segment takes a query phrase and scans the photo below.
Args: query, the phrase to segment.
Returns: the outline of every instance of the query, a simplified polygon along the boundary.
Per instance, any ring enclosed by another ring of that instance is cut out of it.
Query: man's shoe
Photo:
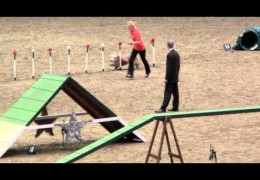
[[[133,78],[133,75],[127,74],[126,77],[129,78]]]
[[[146,78],[148,78],[151,72],[150,72],[146,74],[145,77]]]
[[[162,113],[167,111],[160,109],[159,110],[155,110],[155,113]]]
[[[173,109],[168,109],[168,111],[179,111],[178,108],[171,108]]]

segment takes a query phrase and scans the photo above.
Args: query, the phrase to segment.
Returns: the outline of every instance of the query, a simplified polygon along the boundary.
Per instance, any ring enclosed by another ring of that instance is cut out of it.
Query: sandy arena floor
[[[0,44],[0,65],[2,69],[0,73],[1,97],[0,112],[1,116],[41,75],[49,71],[49,57],[46,48],[53,47],[53,73],[67,75],[67,44],[72,46],[71,72],[74,79],[120,117],[129,123],[145,115],[150,114],[160,107],[163,98],[166,52],[167,54],[166,43],[168,39],[173,39],[176,45],[176,49],[181,55],[180,87],[180,111],[186,111],[251,106],[256,106],[260,104],[260,94],[258,95],[260,88],[260,58],[259,51],[224,51],[223,44],[227,43],[234,44],[240,32],[246,28],[260,25],[260,17],[99,17],[0,17]],[[260,163],[260,113],[243,114],[177,119],[173,121],[185,163],[215,163],[209,157],[210,144],[214,146],[217,156],[218,163]],[[0,163],[51,163],[108,134],[106,130],[99,124],[89,124],[82,129],[83,145],[75,139],[68,143],[66,150],[59,150],[62,140],[60,128],[54,128],[55,137],[44,134],[37,138],[34,137],[35,131],[25,131],[0,160]],[[155,37],[155,67],[151,66],[152,73],[148,79],[144,78],[145,72],[142,63],[139,69],[135,71],[135,78],[131,80],[125,78],[127,66],[123,66],[123,70],[115,70],[109,65],[110,55],[118,51],[118,42],[123,41],[122,52],[129,55],[131,51],[131,47],[125,44],[130,38],[126,24],[126,20],[135,20],[141,32],[147,48],[147,58],[152,66],[152,48],[149,42],[150,38]],[[75,162],[77,163],[144,163],[150,142],[155,122],[152,122],[137,130],[147,139],[147,143],[112,143]],[[73,110],[84,111],[61,91],[48,106],[49,114],[58,114],[71,112]],[[91,44],[89,60],[89,74],[84,74],[85,44]],[[17,52],[17,81],[13,81],[13,59],[12,52],[15,48]],[[31,48],[35,48],[35,80],[31,80]],[[105,72],[102,72],[100,47],[100,43],[105,43]],[[165,143],[164,144],[161,162],[170,163]],[[37,155],[27,155],[27,149],[29,145],[35,145]],[[159,135],[154,147],[154,152],[158,152],[159,142]],[[78,119],[87,120],[92,118],[87,116],[79,116]],[[56,121],[68,121],[70,118],[61,118]]]

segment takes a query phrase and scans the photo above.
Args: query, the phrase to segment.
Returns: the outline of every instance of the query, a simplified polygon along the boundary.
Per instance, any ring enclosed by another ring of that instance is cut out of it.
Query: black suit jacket
[[[166,65],[166,74],[165,78],[167,81],[167,82],[171,83],[178,82],[179,80],[180,61],[180,57],[178,53],[173,49],[167,54]]]

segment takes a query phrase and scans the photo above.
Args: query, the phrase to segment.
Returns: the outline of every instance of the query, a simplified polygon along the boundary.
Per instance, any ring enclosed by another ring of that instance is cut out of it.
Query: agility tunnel
[[[255,26],[257,27],[251,27],[246,29],[242,31],[237,39],[235,46],[234,45],[233,49],[238,50],[256,50],[260,49],[260,26]]]

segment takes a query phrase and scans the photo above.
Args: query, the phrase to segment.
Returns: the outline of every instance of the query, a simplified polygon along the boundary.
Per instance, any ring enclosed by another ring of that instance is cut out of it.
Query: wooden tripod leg
[[[177,136],[176,134],[171,120],[169,120],[169,121],[171,128],[174,138],[177,149],[181,163],[183,163],[183,158],[181,152],[180,147],[178,143]]]
[[[145,163],[148,163],[149,157],[150,157],[152,148],[156,134],[159,122],[157,119],[157,122],[156,122],[153,134],[149,148],[146,159]]]
[[[165,118],[163,122],[163,126],[161,140],[159,148],[158,157],[157,162],[158,164],[161,159],[161,154],[163,145],[164,137],[166,129],[166,123]]]
[[[170,143],[169,137],[167,129],[167,124],[170,120],[170,118],[169,117],[165,117],[164,123],[165,129],[166,140],[168,149],[168,154],[170,158],[171,163],[174,163],[173,159],[172,154]]]

